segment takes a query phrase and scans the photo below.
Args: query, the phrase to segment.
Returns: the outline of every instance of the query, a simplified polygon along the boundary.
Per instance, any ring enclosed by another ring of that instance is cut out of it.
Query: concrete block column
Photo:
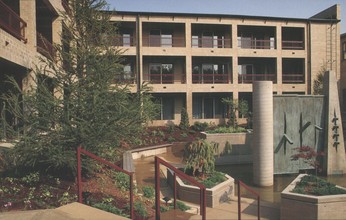
[[[254,183],[259,186],[272,186],[274,182],[274,177],[273,179],[274,172],[273,137],[273,96],[272,81],[257,81],[253,83],[253,142],[252,146],[253,154],[253,175]]]

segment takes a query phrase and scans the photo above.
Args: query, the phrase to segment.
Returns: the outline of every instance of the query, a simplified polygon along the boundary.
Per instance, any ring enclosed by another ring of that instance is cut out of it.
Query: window
[[[243,65],[238,65],[238,74],[241,75],[252,75],[253,73],[253,65],[251,64],[241,64]]]
[[[162,32],[161,37],[161,46],[164,47],[172,47],[173,45],[173,36],[171,32],[170,32],[164,31],[166,32]]]
[[[123,45],[124,47],[129,46],[127,47],[131,46],[131,35],[129,34],[124,34],[122,35],[123,41]]]
[[[151,64],[149,65],[150,81],[153,83],[173,83],[174,75],[173,64]]]
[[[204,119],[223,118],[225,115],[225,107],[221,100],[223,99],[220,97],[209,97],[197,96],[193,98],[193,118],[196,119]]]
[[[150,35],[149,42],[150,46],[163,47],[172,47],[173,45],[173,35],[170,31],[152,30],[150,31]]]
[[[174,98],[172,97],[159,97],[158,99],[160,106],[160,113],[156,119],[159,120],[174,120]]]
[[[343,60],[346,60],[346,42],[344,42],[343,45]]]
[[[157,46],[157,47],[161,46],[161,39],[160,34],[161,36],[161,31],[159,30],[152,30],[150,31],[149,44],[151,46]]]

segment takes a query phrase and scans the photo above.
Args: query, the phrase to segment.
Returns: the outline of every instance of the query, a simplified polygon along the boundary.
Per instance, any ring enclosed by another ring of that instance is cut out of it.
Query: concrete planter
[[[296,184],[305,174],[301,174],[288,186],[285,189],[281,194],[281,220],[302,219],[345,219],[346,213],[346,194],[335,195],[319,196],[306,195],[302,194],[293,193],[291,192],[294,188]]]
[[[216,157],[216,162],[215,160],[216,165],[233,164],[241,164],[252,163],[252,139],[253,133],[223,133],[209,134],[202,131],[203,138],[205,138],[207,142],[211,143],[212,142],[219,143],[219,149],[220,157]],[[225,149],[225,146],[227,141],[233,146],[230,152]]]
[[[215,207],[222,203],[230,200],[234,195],[234,179],[226,174],[227,180],[217,185],[212,188],[206,190],[206,201],[207,207]],[[177,196],[180,200],[192,203],[199,204],[200,200],[200,190],[198,187],[184,184],[182,180],[178,177],[176,177]],[[173,172],[168,169],[167,172],[167,180],[169,185],[173,188]]]

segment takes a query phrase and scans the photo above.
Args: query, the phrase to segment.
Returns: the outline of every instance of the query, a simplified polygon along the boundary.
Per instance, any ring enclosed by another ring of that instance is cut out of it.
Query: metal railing
[[[181,37],[172,37],[154,36],[150,36],[148,37],[143,37],[143,46],[148,47],[185,47],[185,38]]]
[[[183,172],[179,170],[167,162],[160,158],[156,156],[155,157],[155,206],[156,220],[160,220],[160,165],[163,165],[170,169],[174,172],[173,177],[173,183],[174,187],[173,191],[174,195],[174,209],[176,209],[177,190],[176,189],[176,176],[180,177],[180,178],[185,180],[198,187],[199,187],[200,191],[200,210],[202,216],[202,220],[206,220],[206,187],[202,184],[197,181]]]
[[[241,195],[240,190],[241,192],[241,186],[254,195],[256,195],[255,196],[257,200],[257,214],[258,220],[260,220],[260,196],[259,194],[244,183],[241,181],[239,180],[237,181],[238,185],[238,193],[237,191],[238,197],[238,220],[241,220]]]
[[[305,78],[304,74],[282,74],[282,82],[285,83],[303,83],[305,82]]]
[[[82,167],[81,160],[81,154],[87,155],[88,156],[93,159],[102,163],[120,172],[124,173],[128,175],[130,179],[130,187],[129,191],[130,203],[130,216],[133,220],[134,219],[134,215],[133,198],[133,173],[127,171],[114,164],[107,161],[85,150],[79,146],[77,149],[77,176],[78,196],[78,201],[79,203],[83,203],[82,184],[82,177],[81,170],[82,172],[81,165]]]
[[[275,40],[258,40],[254,39],[240,38],[242,39],[238,39],[238,47],[248,49],[275,49]]]
[[[230,78],[229,75],[231,74],[192,74],[192,83],[197,84],[226,84],[230,82]]]
[[[181,75],[181,78],[179,79],[175,79],[174,75],[177,75],[173,73],[171,74],[145,74],[143,75],[144,77],[143,81],[148,82],[152,84],[174,84],[175,81],[178,81],[182,83],[185,83],[185,74]]]
[[[219,38],[215,39],[211,37],[192,37],[191,46],[194,48],[231,48],[232,46],[232,40],[228,38]]]
[[[273,83],[276,83],[276,74],[238,74],[238,83],[253,83],[255,81],[267,80],[268,81],[273,81]]]
[[[292,50],[296,49],[297,50],[303,50],[304,48],[304,41],[284,41],[283,39],[282,44],[282,49],[287,49]]]
[[[42,34],[37,32],[37,51],[48,58],[53,59],[55,56],[55,48],[54,48],[52,43],[45,38]]]
[[[0,27],[4,28],[4,30],[8,32],[12,35],[18,39],[23,40],[26,44],[27,40],[25,37],[25,29],[27,25],[25,21],[15,12],[2,1],[0,0]]]
[[[136,45],[136,38],[135,38],[132,36],[123,36],[117,35],[119,36],[103,36],[102,38],[109,41],[108,43],[112,46],[129,47],[137,46]]]

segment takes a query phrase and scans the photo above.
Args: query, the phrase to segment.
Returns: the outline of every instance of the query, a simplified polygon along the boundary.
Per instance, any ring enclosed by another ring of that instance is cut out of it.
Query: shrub
[[[186,133],[181,133],[181,137],[183,138],[187,138],[188,136],[188,134]]]
[[[134,204],[134,209],[135,213],[139,216],[146,217],[148,216],[148,213],[144,205],[140,201],[136,201]]]
[[[116,172],[114,175],[115,181],[117,186],[122,190],[128,190],[130,186],[130,179],[128,175],[124,173],[120,172]]]
[[[237,133],[246,132],[246,129],[241,127],[233,128],[235,127],[219,127],[217,128],[212,130],[208,130],[207,133],[211,134],[218,133]]]
[[[226,180],[225,174],[224,174],[220,172],[213,172],[209,177],[201,182],[204,185],[208,188],[211,188],[222,182]]]
[[[174,142],[175,141],[177,140],[173,137],[168,137],[167,141],[170,143]]]
[[[180,201],[176,201],[176,205],[179,210],[184,211],[191,209],[191,207],[186,205],[186,204]],[[173,205],[174,207],[174,204]]]
[[[144,186],[142,187],[143,195],[143,196],[150,199],[154,197],[155,195],[155,191],[153,187],[151,186]]]
[[[181,113],[181,120],[179,126],[181,129],[186,130],[190,127],[188,114],[186,108],[182,108]]]
[[[198,122],[198,121],[194,123],[193,128],[195,131],[205,131],[208,127],[208,123],[206,122]]]
[[[91,206],[102,210],[108,212],[118,215],[128,218],[130,218],[130,216],[124,213],[123,213],[121,209],[119,209],[110,203],[96,203]]]

